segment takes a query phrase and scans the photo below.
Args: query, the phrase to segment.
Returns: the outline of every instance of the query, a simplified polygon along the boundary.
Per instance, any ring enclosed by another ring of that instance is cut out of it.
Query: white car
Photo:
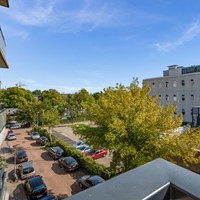
[[[39,138],[40,138],[40,136],[38,132],[32,132],[31,136],[33,140],[35,140]]]
[[[17,139],[15,134],[14,133],[10,133],[7,135],[7,139],[8,141],[12,140],[16,140]]]
[[[17,123],[12,125],[11,124],[10,128],[15,129],[21,128],[21,124],[19,123]]]
[[[91,149],[91,147],[87,145],[80,145],[82,146],[77,146],[79,147],[75,148],[83,153],[89,152]]]

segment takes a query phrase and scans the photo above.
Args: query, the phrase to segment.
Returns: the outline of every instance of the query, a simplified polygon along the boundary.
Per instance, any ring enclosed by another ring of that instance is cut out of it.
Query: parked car
[[[17,129],[21,128],[21,124],[19,123],[15,123],[17,124],[13,124],[12,126],[9,127],[13,129]]]
[[[31,200],[40,199],[45,196],[47,195],[47,189],[46,185],[43,180],[41,176],[37,175],[39,176],[32,177],[28,179],[27,178],[24,184],[24,186],[25,192],[28,198],[29,199]]]
[[[77,169],[78,167],[79,166],[77,161],[72,157],[62,157],[64,158],[60,158],[58,161],[59,166],[63,168],[65,168],[63,169],[67,172],[71,172]]]
[[[7,133],[7,134],[14,133],[14,131],[10,128]]]
[[[56,159],[54,160],[61,158],[63,156],[64,152],[64,151],[61,147],[57,146],[53,147],[50,147],[47,152],[48,152],[48,154],[52,157],[54,158],[52,159]]]
[[[81,140],[79,141],[72,146],[75,148],[76,148],[80,146],[85,144],[85,142]]]
[[[89,152],[91,149],[91,147],[87,145],[80,145],[82,146],[77,146],[79,147],[75,148],[83,153]]]
[[[37,143],[42,146],[43,144],[44,146],[47,141],[48,143],[48,138],[45,136],[41,136],[41,137],[36,139],[36,143]]]
[[[31,161],[27,161],[29,162],[25,162],[21,164],[17,167],[17,172],[19,176],[19,178],[24,179],[35,176],[35,171],[34,169]]]
[[[32,139],[35,140],[39,138],[40,138],[40,136],[38,132],[32,132],[31,135]]]
[[[93,159],[97,159],[103,157],[107,155],[107,151],[104,149],[100,149],[98,150],[91,150],[88,152],[86,152],[86,156],[87,155],[93,158]]]
[[[7,139],[8,141],[15,140],[17,139],[15,134],[14,133],[10,133],[7,135]]]
[[[90,175],[86,175],[82,176],[79,180],[78,178],[78,184],[81,189],[82,187],[82,189],[91,187],[101,183],[105,181],[103,178],[97,175],[92,175],[94,176]]]
[[[14,156],[14,160],[16,157],[16,163],[19,163],[28,161],[28,157],[25,150],[21,149],[19,150],[17,150]]]

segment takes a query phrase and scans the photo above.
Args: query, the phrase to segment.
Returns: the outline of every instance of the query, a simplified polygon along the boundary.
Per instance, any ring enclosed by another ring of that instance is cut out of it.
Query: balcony
[[[66,200],[117,200],[124,200],[122,199],[131,200],[173,200],[177,199],[182,200],[189,200],[200,199],[200,192],[199,188],[200,184],[200,175],[178,166],[162,159],[157,159],[155,160],[135,169],[110,179],[103,183],[79,193],[67,198]]]
[[[8,0],[0,0],[0,6],[9,7],[9,3]]]
[[[0,27],[0,68],[8,68],[8,64],[7,64],[5,56],[6,46],[5,41],[2,30],[1,29]]]

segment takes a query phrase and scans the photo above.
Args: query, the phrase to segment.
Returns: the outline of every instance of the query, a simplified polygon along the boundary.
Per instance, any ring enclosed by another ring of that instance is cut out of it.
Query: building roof
[[[0,5],[5,7],[9,7],[9,1],[7,0],[0,0]]]
[[[106,181],[96,186],[90,188],[84,191],[67,198],[66,200],[103,200],[101,199],[110,200],[120,200],[124,199],[129,200],[150,200],[176,199],[177,195],[179,195],[196,199],[200,199],[200,192],[199,188],[200,182],[200,175],[171,163],[162,159],[157,159],[155,160],[135,169],[117,176]]]

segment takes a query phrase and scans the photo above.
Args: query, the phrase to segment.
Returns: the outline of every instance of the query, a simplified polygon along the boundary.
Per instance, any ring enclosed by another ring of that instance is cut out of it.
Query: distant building
[[[200,126],[200,65],[185,67],[176,65],[168,66],[168,70],[163,71],[163,76],[154,78],[145,79],[144,81],[149,83],[150,89],[151,87],[150,95],[157,95],[161,101],[161,105],[166,105],[167,103],[171,103],[175,105],[177,109],[175,114],[179,114],[182,113],[183,117],[183,122],[190,123],[194,126]]]

